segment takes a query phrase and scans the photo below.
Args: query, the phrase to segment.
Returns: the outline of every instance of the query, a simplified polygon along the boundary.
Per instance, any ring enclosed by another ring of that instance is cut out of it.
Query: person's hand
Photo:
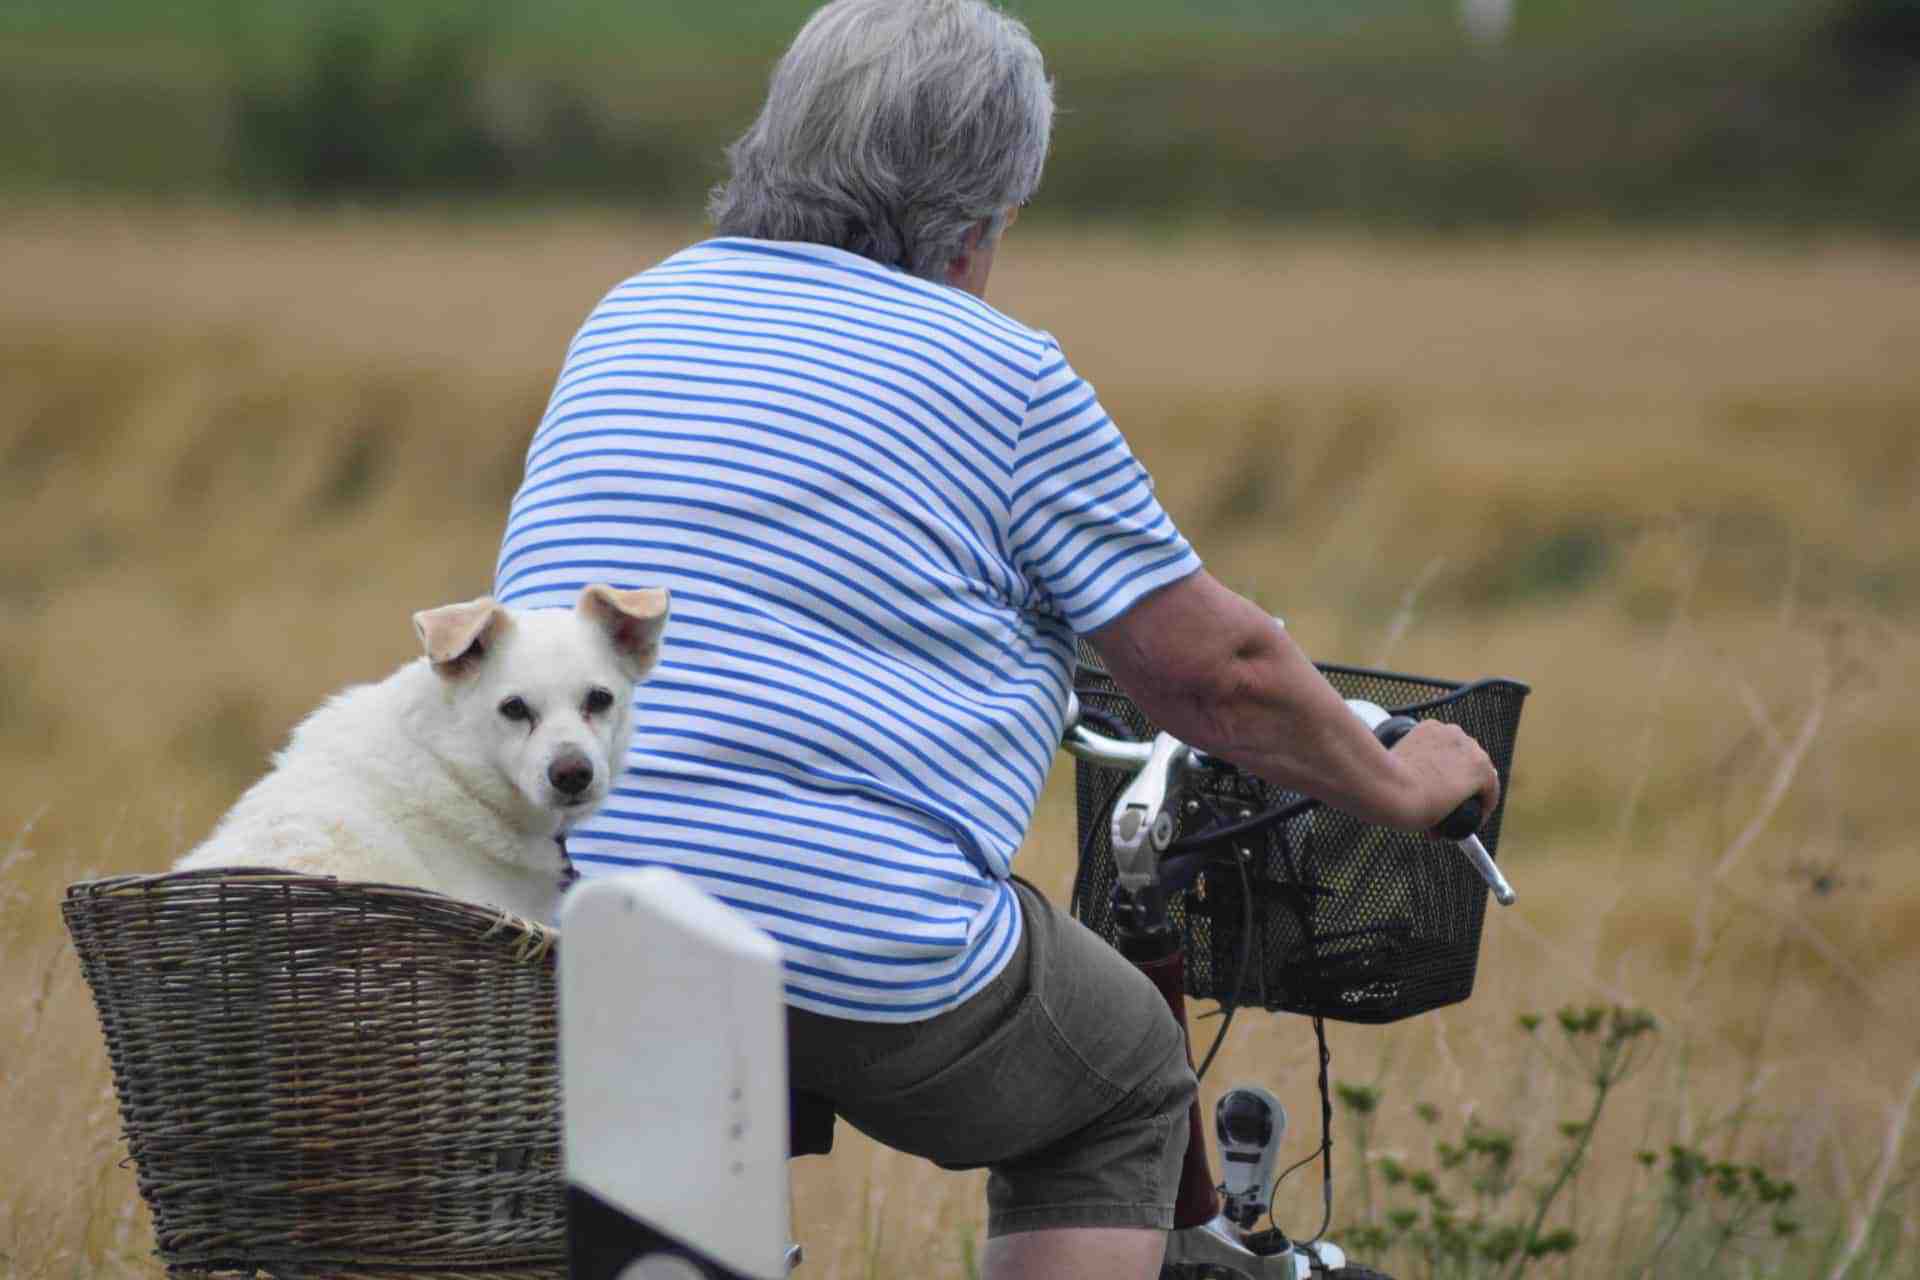
[[[1460,727],[1430,720],[1420,722],[1393,746],[1391,754],[1404,776],[1408,799],[1400,825],[1409,830],[1431,830],[1471,795],[1479,795],[1483,814],[1491,814],[1500,800],[1500,785],[1496,769],[1484,750]]]

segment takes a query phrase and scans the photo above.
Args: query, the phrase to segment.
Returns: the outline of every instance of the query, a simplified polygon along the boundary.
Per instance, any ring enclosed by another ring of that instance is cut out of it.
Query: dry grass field
[[[1087,237],[1023,225],[1003,249],[993,300],[1058,335],[1156,475],[1163,498],[1220,576],[1274,608],[1315,657],[1456,677],[1501,673],[1531,682],[1503,854],[1521,902],[1489,916],[1479,988],[1470,1003],[1387,1029],[1331,1028],[1335,1078],[1378,1088],[1363,1188],[1357,1123],[1337,1129],[1343,1224],[1414,1203],[1391,1169],[1422,1168],[1505,1220],[1525,1215],[1593,1100],[1550,1013],[1564,1005],[1640,1005],[1660,1019],[1643,1064],[1610,1094],[1587,1161],[1552,1209],[1581,1242],[1530,1275],[1911,1276],[1920,1140],[1907,1140],[1920,1051],[1910,1003],[1920,986],[1920,794],[1911,742],[1920,673],[1920,250],[1862,244],[1575,240],[1385,242],[1280,236]],[[299,717],[335,686],[378,676],[411,655],[410,610],[483,592],[520,457],[571,329],[605,287],[695,235],[691,228],[577,220],[266,219],[194,210],[137,214],[33,206],[0,216],[0,1104],[0,1271],[33,1278],[158,1273],[123,1151],[98,1031],[55,910],[61,886],[86,876],[161,867],[204,833]],[[983,1214],[980,1176],[949,1175],[873,1147],[843,1129],[835,1156],[796,1165],[795,1225],[813,1278],[965,1275]],[[1262,1079],[1293,1111],[1295,1157],[1317,1131],[1311,1034],[1301,1020],[1248,1014],[1205,1087]],[[1673,1144],[1795,1181],[1791,1238],[1729,1196],[1673,1189]],[[1060,769],[1021,866],[1058,899],[1072,876],[1070,774]],[[1514,1135],[1510,1170],[1476,1190],[1434,1150],[1472,1127]],[[1280,1221],[1305,1233],[1318,1221],[1317,1174],[1302,1171],[1283,1190]],[[1499,1273],[1435,1269],[1403,1249],[1402,1275]]]

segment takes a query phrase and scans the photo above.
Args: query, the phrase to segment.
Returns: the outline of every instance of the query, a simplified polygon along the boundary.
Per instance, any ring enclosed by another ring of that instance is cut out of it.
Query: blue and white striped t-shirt
[[[1145,593],[1196,571],[1199,561],[1155,500],[1150,479],[1054,341],[965,294],[817,245],[720,238],[691,247],[616,287],[576,335],[531,448],[498,560],[495,597],[519,607],[568,607],[583,583],[671,587],[673,610],[659,667],[638,692],[629,765],[604,810],[567,837],[582,875],[662,862],[690,875],[784,944],[789,1002],[833,1017],[910,1022],[950,1009],[1003,967],[1020,935],[1019,911],[1006,879],[1060,740],[1076,636],[1115,618]]]

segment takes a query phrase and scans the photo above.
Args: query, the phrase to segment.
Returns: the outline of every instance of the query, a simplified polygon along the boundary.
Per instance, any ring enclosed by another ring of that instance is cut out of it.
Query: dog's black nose
[[[592,763],[583,756],[575,754],[560,757],[550,764],[548,775],[551,785],[561,794],[571,797],[576,797],[585,792],[592,783],[594,774]]]

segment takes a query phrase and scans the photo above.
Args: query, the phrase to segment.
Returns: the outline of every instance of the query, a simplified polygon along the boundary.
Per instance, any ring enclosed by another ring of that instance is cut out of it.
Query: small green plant
[[[1798,1193],[1794,1182],[1774,1178],[1758,1165],[1715,1160],[1696,1148],[1676,1144],[1668,1148],[1660,1202],[1661,1223],[1652,1246],[1633,1274],[1637,1277],[1661,1274],[1660,1266],[1685,1227],[1695,1224],[1697,1241],[1705,1256],[1693,1264],[1696,1274],[1713,1275],[1725,1256],[1742,1244],[1797,1236],[1802,1224],[1787,1209]],[[1651,1169],[1660,1162],[1657,1153],[1643,1150],[1637,1157],[1642,1166]]]
[[[1720,1158],[1693,1144],[1641,1150],[1633,1157],[1647,1183],[1619,1206],[1619,1230],[1611,1241],[1597,1244],[1579,1224],[1572,1194],[1602,1132],[1610,1098],[1649,1061],[1659,1025],[1644,1009],[1598,1006],[1568,1006],[1549,1016],[1529,1012],[1518,1019],[1518,1031],[1531,1041],[1528,1061],[1543,1060],[1580,1086],[1581,1108],[1530,1139],[1470,1114],[1456,1131],[1443,1131],[1441,1110],[1430,1102],[1415,1103],[1413,1113],[1432,1136],[1432,1160],[1425,1163],[1374,1151],[1374,1132],[1385,1094],[1377,1085],[1341,1085],[1335,1095],[1354,1132],[1361,1166],[1361,1218],[1342,1227],[1341,1240],[1358,1255],[1378,1259],[1396,1273],[1425,1280],[1518,1280],[1551,1259],[1565,1263],[1562,1275],[1614,1275],[1640,1280],[1661,1276],[1720,1277],[1773,1275],[1801,1241],[1805,1224],[1794,1209],[1798,1188],[1758,1163]],[[1376,1176],[1385,1189],[1377,1205],[1372,1182]]]
[[[1571,1226],[1548,1226],[1556,1205],[1585,1166],[1610,1095],[1646,1060],[1657,1022],[1643,1009],[1592,1006],[1562,1008],[1553,1021],[1561,1034],[1548,1059],[1586,1085],[1591,1100],[1583,1113],[1556,1126],[1562,1142],[1524,1197],[1519,1135],[1469,1116],[1458,1135],[1435,1137],[1433,1166],[1421,1168],[1391,1157],[1371,1158],[1371,1126],[1382,1098],[1379,1088],[1349,1086],[1338,1091],[1338,1099],[1359,1130],[1364,1221],[1347,1232],[1356,1249],[1396,1254],[1436,1280],[1492,1276],[1513,1280],[1539,1260],[1572,1254],[1582,1239]],[[1392,1202],[1381,1220],[1375,1220],[1369,1165],[1376,1166]],[[1520,1018],[1521,1033],[1536,1038],[1549,1023],[1537,1014]],[[1422,1102],[1415,1112],[1429,1128],[1438,1128],[1440,1111]]]

